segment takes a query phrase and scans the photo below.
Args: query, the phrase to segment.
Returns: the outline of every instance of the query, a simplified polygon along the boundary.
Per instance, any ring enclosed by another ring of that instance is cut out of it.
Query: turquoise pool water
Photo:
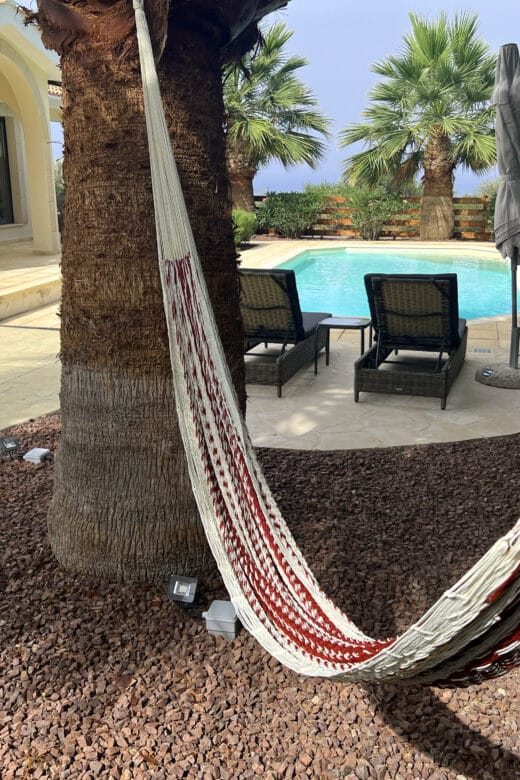
[[[510,274],[509,263],[493,259],[484,259],[468,254],[453,255],[451,251],[441,252],[417,249],[411,251],[382,247],[380,251],[351,248],[345,248],[304,251],[278,267],[294,269],[302,309],[309,311],[329,311],[336,315],[368,316],[369,312],[363,276],[371,272],[398,273],[456,273],[458,278],[460,316],[469,319],[507,314],[511,312]]]

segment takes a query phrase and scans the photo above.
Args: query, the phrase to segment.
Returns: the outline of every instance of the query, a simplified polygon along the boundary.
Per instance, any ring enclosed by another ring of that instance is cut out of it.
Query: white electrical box
[[[202,617],[206,619],[206,628],[209,633],[216,636],[221,636],[227,639],[234,639],[238,633],[239,627],[239,621],[234,607],[231,601],[215,600],[211,604],[207,612],[202,613]]]
[[[49,449],[41,448],[33,448],[26,453],[23,457],[23,459],[34,464],[39,464],[46,460],[50,459],[51,454]]]

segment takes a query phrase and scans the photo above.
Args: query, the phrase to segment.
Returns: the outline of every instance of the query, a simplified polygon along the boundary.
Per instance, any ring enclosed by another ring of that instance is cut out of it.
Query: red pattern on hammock
[[[221,391],[218,377],[204,331],[200,324],[203,320],[193,293],[193,282],[189,256],[174,263],[166,262],[166,279],[172,295],[172,313],[181,326],[178,331],[191,332],[194,338],[188,349],[180,343],[185,379],[194,378],[195,385],[188,381],[191,411],[196,422],[197,442],[203,460],[214,507],[228,558],[241,585],[248,597],[254,595],[254,611],[267,629],[272,623],[294,646],[315,658],[341,669],[367,660],[394,643],[395,638],[356,640],[344,635],[330,620],[313,596],[303,578],[297,576],[286,554],[280,549],[274,536],[260,496],[249,469],[245,453],[237,437]],[[232,502],[235,498],[245,532],[252,543],[252,553],[246,548],[235,525],[237,521],[229,511],[225,499]],[[197,363],[211,407],[206,411],[198,405],[203,399],[192,362],[194,347],[197,351]],[[206,419],[210,413],[218,430],[221,456],[215,446],[210,424]],[[234,496],[225,477],[227,470],[234,485]]]
[[[236,434],[205,333],[200,305],[194,293],[196,287],[190,258],[188,254],[177,261],[164,260],[172,315],[177,324],[176,334],[198,447],[226,555],[249,603],[261,623],[278,642],[283,636],[283,645],[321,663],[324,668],[345,672],[393,645],[397,638],[378,640],[369,638],[357,640],[345,635],[328,617],[308,588],[315,588],[334,607],[333,603],[321,590],[310,572],[302,564],[291,537],[285,534],[264,490],[255,464],[250,465],[246,452]],[[520,637],[520,630],[516,629],[507,639],[502,639],[485,658],[475,658],[461,670],[442,679],[442,667],[446,661],[439,664],[439,684],[465,685],[500,674],[518,664],[520,652],[517,647]],[[520,575],[520,567],[484,601],[481,612],[503,594]],[[273,534],[271,524],[287,544],[287,549],[282,552]],[[199,384],[201,379],[210,404],[209,410],[204,409],[204,398]],[[297,574],[293,565],[300,560]],[[191,332],[192,339],[182,336]],[[247,547],[242,536],[249,541]]]

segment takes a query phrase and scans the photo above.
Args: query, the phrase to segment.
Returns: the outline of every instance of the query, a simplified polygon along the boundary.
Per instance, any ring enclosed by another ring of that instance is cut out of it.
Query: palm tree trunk
[[[424,168],[423,191],[420,224],[420,237],[424,240],[447,240],[453,237],[454,229],[453,178],[454,166],[450,139],[441,133],[429,139],[426,147],[423,163]]]
[[[163,101],[176,160],[193,231],[221,338],[242,409],[245,413],[245,371],[243,355],[243,326],[240,313],[236,255],[233,236],[223,125],[224,110],[219,46],[219,38],[216,34],[213,40],[199,40],[192,29],[172,26],[167,37],[174,42],[164,53],[159,71]]]
[[[257,170],[253,163],[247,147],[244,143],[241,143],[237,140],[231,141],[228,135],[226,143],[226,159],[227,169],[231,190],[231,197],[233,208],[251,212],[255,211],[253,183]]]
[[[91,38],[87,46],[73,47],[62,57],[66,196],[63,244],[62,359],[61,399],[63,430],[56,470],[55,488],[48,521],[50,543],[59,562],[75,571],[112,579],[161,581],[173,572],[205,577],[214,569],[191,492],[182,443],[178,431],[157,262],[154,217],[140,79],[136,56],[118,57],[107,48],[106,39]],[[180,27],[170,32],[175,42],[161,72],[168,118],[191,219],[234,379],[244,403],[244,381],[235,256],[226,184],[218,36]]]

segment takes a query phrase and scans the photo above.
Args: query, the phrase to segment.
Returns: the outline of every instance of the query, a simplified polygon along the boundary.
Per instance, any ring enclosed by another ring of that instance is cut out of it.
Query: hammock
[[[502,674],[520,663],[520,521],[484,555],[482,559],[401,636],[376,640],[363,633],[323,592],[304,559],[280,513],[263,476],[241,414],[216,327],[187,214],[166,125],[146,19],[141,0],[134,0],[156,217],[158,253],[177,409],[193,490],[205,532],[229,594],[244,627],[279,661],[300,674],[353,681],[405,681],[411,683],[465,685]]]

